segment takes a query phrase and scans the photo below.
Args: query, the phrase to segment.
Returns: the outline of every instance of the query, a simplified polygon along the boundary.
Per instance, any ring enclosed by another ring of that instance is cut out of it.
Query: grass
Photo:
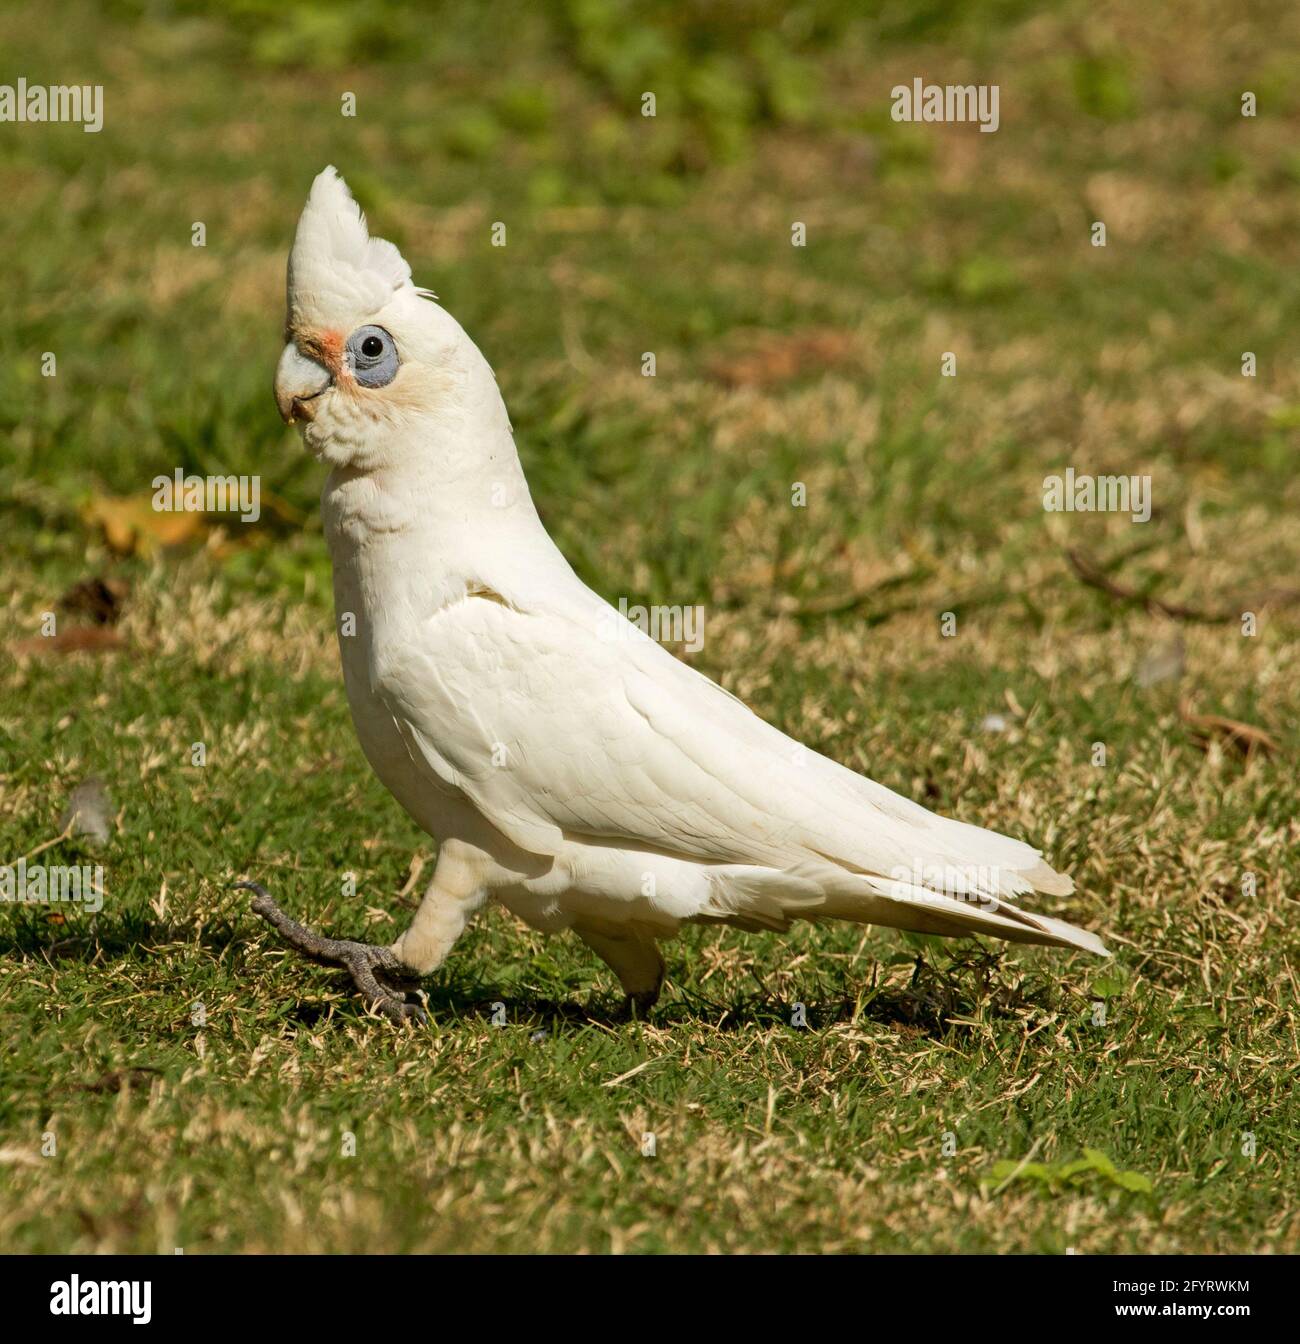
[[[16,1250],[1299,1251],[1295,1012],[1297,610],[1286,597],[1300,558],[1296,94],[1283,61],[1300,21],[1281,4],[1223,30],[1209,8],[1136,15],[1127,5],[803,7],[771,49],[683,4],[652,29],[577,3],[537,6],[500,61],[500,12],[445,7],[431,47],[404,7],[246,6],[229,23],[193,3],[149,10],[123,1],[49,26],[19,5],[0,16],[0,40],[28,81],[102,80],[106,128],[0,127],[9,316],[0,333],[4,617],[0,662],[0,858],[9,863],[58,837],[68,794],[92,773],[107,785],[117,824],[103,848],[68,837],[32,861],[104,864],[104,908],[0,907],[0,994],[7,1058],[0,1094],[0,1246]],[[405,1032],[366,1017],[335,976],[285,956],[230,884],[251,875],[316,926],[386,942],[402,928],[434,853],[365,767],[342,695],[313,465],[271,406],[286,247],[311,175],[331,160],[496,367],[542,516],[583,577],[612,601],[705,605],[706,643],[691,659],[796,738],[939,810],[1035,840],[1078,886],[1051,909],[1108,937],[1115,961],[826,925],[779,937],[693,929],[668,948],[670,986],[649,1023],[619,1025],[617,986],[581,947],[487,913],[429,984],[432,1026]],[[176,469],[259,474],[274,503],[251,528],[213,516],[168,545],[127,506]],[[70,586],[95,575],[127,585],[116,650],[66,654],[24,646]],[[888,88],[914,76],[1002,84],[1000,131],[891,123]],[[1042,478],[1065,470],[1151,474],[1153,519],[1043,512]],[[1239,719],[1270,733],[1275,748],[1243,755],[1196,714]],[[1260,624],[1163,617],[1148,596],[1210,615],[1256,609]],[[1083,550],[1131,600],[1081,582],[1068,550]],[[1143,667],[1170,648],[1175,674],[1144,686]],[[643,79],[662,94],[654,122],[637,114]]]

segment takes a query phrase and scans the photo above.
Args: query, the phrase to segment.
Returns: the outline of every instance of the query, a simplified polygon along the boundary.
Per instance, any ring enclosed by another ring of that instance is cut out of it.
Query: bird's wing
[[[374,685],[406,737],[413,757],[440,787],[458,790],[501,832],[530,853],[553,854],[568,840],[604,842],[703,862],[792,868],[812,863],[881,876],[927,864],[987,865],[1004,873],[996,889],[1006,896],[1033,889],[1068,890],[1034,850],[1021,842],[938,816],[802,746],[758,718],[736,698],[676,659],[595,598],[572,601],[559,609],[521,610],[492,595],[466,597],[429,616],[413,639],[387,655]]]

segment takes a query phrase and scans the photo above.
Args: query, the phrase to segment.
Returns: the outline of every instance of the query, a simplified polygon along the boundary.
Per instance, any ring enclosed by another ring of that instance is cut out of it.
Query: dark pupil
[[[383,346],[381,340],[377,337],[372,335],[364,339],[361,345],[361,351],[367,358],[374,358],[379,356],[383,350]]]

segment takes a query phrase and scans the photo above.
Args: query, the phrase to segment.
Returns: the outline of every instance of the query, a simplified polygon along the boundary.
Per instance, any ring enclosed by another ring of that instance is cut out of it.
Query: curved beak
[[[277,366],[274,389],[279,414],[287,424],[298,420],[311,421],[315,413],[313,400],[332,384],[331,374],[325,366],[301,353],[293,342],[285,346]]]

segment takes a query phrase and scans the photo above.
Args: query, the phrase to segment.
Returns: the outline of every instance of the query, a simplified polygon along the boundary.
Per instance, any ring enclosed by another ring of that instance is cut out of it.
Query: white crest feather
[[[301,216],[288,263],[287,298],[290,323],[296,328],[309,330],[330,327],[350,327],[382,308],[400,289],[413,288],[410,267],[393,243],[369,235],[365,218],[342,177],[331,164],[316,177]]]

